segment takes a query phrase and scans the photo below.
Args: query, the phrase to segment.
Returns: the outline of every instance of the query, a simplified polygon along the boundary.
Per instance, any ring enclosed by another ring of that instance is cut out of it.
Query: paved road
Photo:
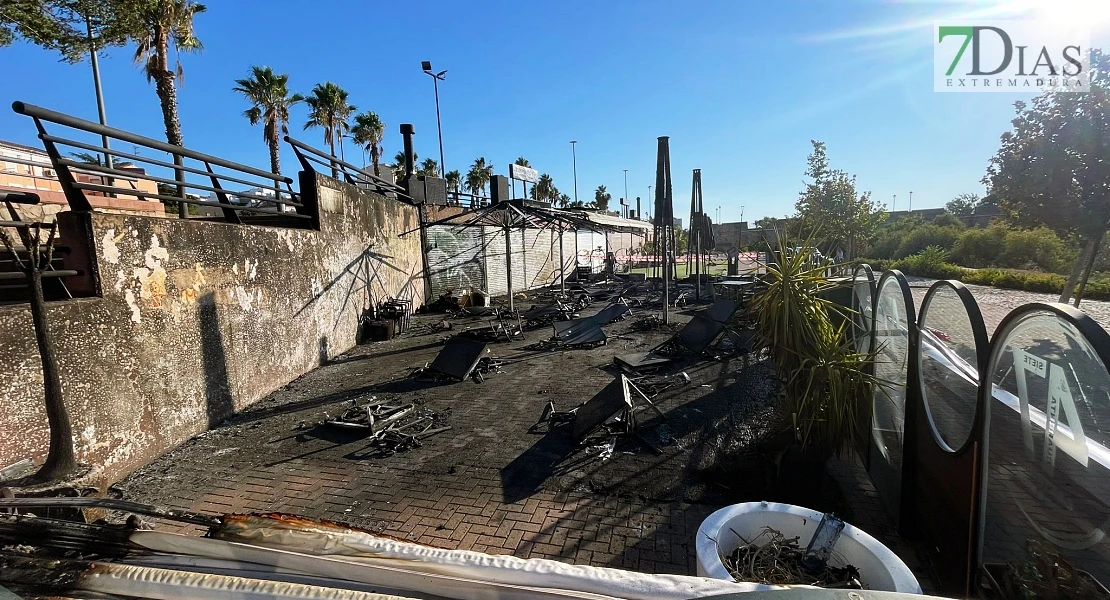
[[[1059,295],[1005,289],[976,285],[968,285],[980,306],[988,332],[991,336],[999,323],[1012,309],[1031,302],[1057,302]],[[1110,329],[1110,302],[1102,301],[1084,300],[1079,307],[1105,328]],[[919,309],[928,289],[936,280],[915,277],[908,277],[913,292],[915,303]]]

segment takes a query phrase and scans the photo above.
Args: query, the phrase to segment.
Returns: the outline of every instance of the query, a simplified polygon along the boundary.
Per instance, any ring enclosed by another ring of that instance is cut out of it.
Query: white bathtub
[[[799,543],[804,546],[811,539],[823,516],[821,512],[788,504],[761,502],[750,502],[725,507],[713,513],[700,526],[696,538],[697,572],[699,576],[729,580],[733,579],[722,562],[721,556],[729,554],[742,544],[738,535],[750,540],[758,536],[764,527],[772,527],[787,537],[799,536]],[[920,585],[911,571],[897,555],[870,535],[846,523],[833,551],[832,566],[851,564],[859,570],[863,586],[871,590],[921,594]]]

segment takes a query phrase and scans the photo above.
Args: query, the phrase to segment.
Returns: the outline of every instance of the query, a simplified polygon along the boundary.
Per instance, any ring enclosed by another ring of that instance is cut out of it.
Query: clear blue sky
[[[570,139],[578,140],[578,197],[589,201],[597,185],[605,183],[615,199],[624,195],[623,169],[628,169],[628,195],[645,197],[655,178],[656,136],[670,135],[676,216],[687,213],[692,168],[702,168],[707,213],[721,205],[723,221],[746,220],[789,214],[802,184],[810,138],[826,141],[833,166],[857,175],[859,186],[887,204],[895,193],[902,210],[912,189],[914,208],[941,206],[958,193],[983,191],[980,179],[1012,116],[1016,94],[940,94],[932,92],[932,23],[934,19],[1039,14],[1029,3],[1059,8],[1066,0],[948,1],[809,0],[692,2],[652,0],[378,3],[361,1],[211,0],[195,26],[205,46],[203,53],[184,56],[185,82],[178,92],[186,146],[263,168],[269,165],[261,131],[240,116],[247,103],[230,88],[254,63],[290,73],[292,88],[303,93],[329,79],[350,90],[352,104],[378,112],[387,124],[386,158],[400,150],[399,123],[415,123],[419,155],[438,158],[432,79],[420,72],[421,59],[449,72],[440,90],[447,169],[465,170],[476,157],[485,156],[502,174],[517,156],[525,155],[538,170],[551,173],[559,189],[573,195]],[[25,43],[0,50],[0,68],[6,84],[0,89],[0,138],[37,146],[31,122],[6,108],[18,99],[95,120],[96,112],[88,64],[59,64],[56,55]],[[131,62],[129,48],[110,49],[101,61],[109,124],[164,140],[156,92]],[[293,135],[323,148],[320,130],[301,131],[306,109],[293,108]],[[1095,46],[1110,47],[1106,18],[1093,18]],[[289,174],[296,168],[292,153],[283,148],[283,168]],[[348,157],[361,162],[360,151],[348,144]]]

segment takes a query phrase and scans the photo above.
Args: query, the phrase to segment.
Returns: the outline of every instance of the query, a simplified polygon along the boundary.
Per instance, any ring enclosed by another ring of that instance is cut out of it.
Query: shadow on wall
[[[214,293],[208,293],[198,298],[198,324],[200,336],[202,365],[205,390],[206,411],[209,429],[234,413],[235,407],[229,384],[226,359]]]

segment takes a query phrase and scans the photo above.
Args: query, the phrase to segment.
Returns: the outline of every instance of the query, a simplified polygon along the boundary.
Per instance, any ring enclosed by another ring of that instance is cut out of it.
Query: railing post
[[[56,145],[52,141],[46,140],[47,134],[45,129],[39,118],[33,117],[34,121],[45,149],[54,166],[58,179],[71,210],[83,212],[91,212],[92,207],[82,191],[74,186],[76,182],[68,168],[60,164],[61,157]]]
[[[178,184],[176,190],[176,196],[183,199],[186,198],[186,190],[184,186],[184,172],[180,169],[175,169],[175,174],[174,179]],[[183,202],[178,202],[178,208],[179,218],[188,219],[188,210],[187,203]],[[176,166],[183,166],[183,159],[181,155],[175,152],[173,155],[173,161]]]
[[[237,224],[241,224],[242,222],[236,211],[231,208],[231,203],[227,195],[223,191],[218,179],[212,169],[209,162],[204,161],[206,169],[211,175],[211,179],[213,187],[220,191],[215,192],[218,200],[221,205],[227,205],[222,209],[225,219],[230,223]],[[278,204],[276,205],[279,209],[283,205]],[[184,206],[185,202],[180,204]],[[280,200],[280,197],[275,198]]]

